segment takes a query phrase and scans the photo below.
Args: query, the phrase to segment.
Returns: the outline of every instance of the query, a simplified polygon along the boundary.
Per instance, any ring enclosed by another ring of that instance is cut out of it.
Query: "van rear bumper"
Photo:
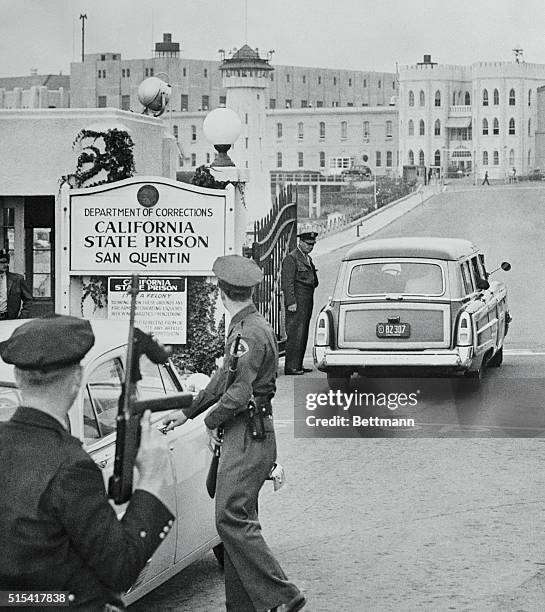
[[[326,346],[313,346],[313,352],[314,362],[318,369],[324,371],[333,368],[351,368],[356,369],[364,367],[426,367],[453,368],[461,370],[469,369],[473,360],[473,347],[462,346],[446,350],[396,351],[334,350]]]

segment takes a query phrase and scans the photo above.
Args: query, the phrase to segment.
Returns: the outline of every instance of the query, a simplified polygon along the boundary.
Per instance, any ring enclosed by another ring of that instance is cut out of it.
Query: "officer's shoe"
[[[286,603],[271,609],[270,612],[296,612],[302,609],[306,604],[306,599],[302,593],[298,593],[293,599]]]
[[[311,368],[307,368],[303,367],[302,369],[304,373],[309,373],[313,371],[313,369]]]
[[[305,370],[301,368],[302,369],[285,369],[284,372],[285,375],[303,375],[305,372]]]

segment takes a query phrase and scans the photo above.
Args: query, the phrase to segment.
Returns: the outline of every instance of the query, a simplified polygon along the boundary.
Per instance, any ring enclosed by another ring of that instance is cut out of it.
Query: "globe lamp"
[[[216,149],[217,154],[211,166],[214,167],[235,165],[228,155],[227,152],[240,135],[242,127],[241,121],[238,115],[232,110],[228,108],[217,108],[210,112],[206,117],[203,124],[203,131],[205,136]]]

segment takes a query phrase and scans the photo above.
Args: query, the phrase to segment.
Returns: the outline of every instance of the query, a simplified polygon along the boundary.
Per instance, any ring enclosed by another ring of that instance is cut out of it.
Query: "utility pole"
[[[87,19],[87,15],[85,14],[80,14],[79,18],[82,22],[82,29],[81,40],[82,38],[81,47],[81,58],[82,64],[84,61],[84,51],[85,31],[85,20]]]

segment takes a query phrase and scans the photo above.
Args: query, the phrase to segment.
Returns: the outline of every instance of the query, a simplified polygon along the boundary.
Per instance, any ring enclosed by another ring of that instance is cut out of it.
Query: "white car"
[[[214,504],[207,494],[205,483],[211,456],[202,415],[167,433],[170,463],[167,485],[163,492],[163,498],[176,517],[175,527],[150,559],[135,583],[124,596],[125,604],[130,604],[170,578],[175,574],[212,549],[221,562],[222,548],[215,526]],[[124,373],[124,365],[128,332],[128,324],[105,320],[91,321],[96,340],[95,344],[83,360],[84,379],[81,391],[69,413],[71,433],[83,441],[84,447],[102,471],[106,486],[113,469],[115,445],[115,421]],[[138,384],[138,399],[148,399],[185,391],[173,364],[159,365],[151,363],[144,355],[141,359],[142,380]],[[0,360],[0,421],[7,421],[21,402],[15,383],[13,367]],[[22,320],[0,321],[0,341],[7,339],[15,328],[22,324]],[[152,421],[158,425],[167,412],[152,413]],[[125,506],[114,506],[120,517],[124,512]]]

